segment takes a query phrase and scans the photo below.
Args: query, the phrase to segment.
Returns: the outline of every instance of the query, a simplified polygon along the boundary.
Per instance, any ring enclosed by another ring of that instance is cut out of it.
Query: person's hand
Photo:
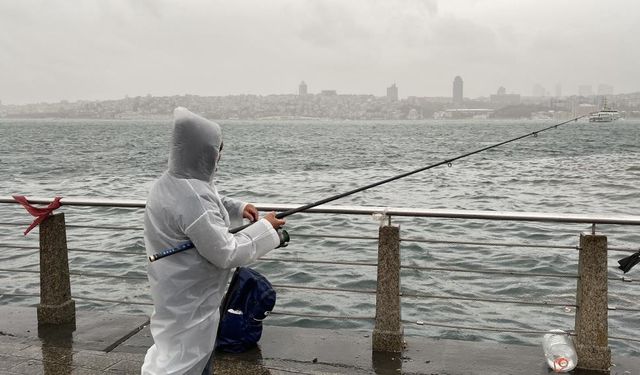
[[[259,213],[257,209],[254,205],[250,204],[248,204],[244,207],[243,214],[243,218],[245,218],[253,222],[257,221],[259,218]]]
[[[275,212],[272,211],[265,215],[265,219],[270,222],[274,229],[278,229],[284,225],[285,224],[285,220],[276,218],[275,216]]]

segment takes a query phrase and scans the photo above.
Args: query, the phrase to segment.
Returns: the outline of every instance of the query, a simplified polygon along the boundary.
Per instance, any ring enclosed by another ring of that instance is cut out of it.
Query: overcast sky
[[[533,85],[540,84],[553,95],[559,83],[565,96],[577,93],[578,85],[612,84],[615,93],[640,92],[640,0],[238,0],[0,0],[0,98],[3,104],[110,99],[150,94],[157,96],[191,94],[206,95],[295,93],[301,80],[307,81],[310,94],[332,88],[343,94],[386,95],[386,87],[396,82],[400,96],[451,96],[453,77],[463,77],[465,97],[488,96],[504,85],[508,92],[531,96]]]

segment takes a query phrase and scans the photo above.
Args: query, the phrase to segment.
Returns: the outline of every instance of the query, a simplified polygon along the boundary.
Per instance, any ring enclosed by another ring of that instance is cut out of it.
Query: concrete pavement
[[[239,355],[217,354],[214,374],[221,374],[409,374],[476,374],[480,375],[511,374],[548,374],[540,346],[519,346],[493,343],[427,339],[420,337],[406,337],[407,349],[401,354],[372,353],[370,333],[361,331],[342,331],[271,326],[266,325],[259,348]],[[0,374],[24,375],[29,374],[139,374],[145,351],[152,343],[147,324],[148,318],[143,316],[115,315],[78,311],[75,326],[37,326],[35,308],[17,308],[1,306],[0,314]],[[615,358],[611,375],[640,375],[640,358],[619,358]],[[575,374],[589,374],[584,371]]]

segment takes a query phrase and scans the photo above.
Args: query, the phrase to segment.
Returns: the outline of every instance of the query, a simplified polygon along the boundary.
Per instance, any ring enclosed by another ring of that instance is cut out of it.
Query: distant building
[[[600,109],[595,104],[585,103],[580,103],[575,109],[574,107],[575,112],[575,116],[580,116],[589,114],[597,111]]]
[[[613,95],[613,86],[605,84],[601,84],[599,85],[598,86],[598,93],[596,93],[600,96],[609,95]]]
[[[392,101],[398,101],[398,89],[395,83],[393,85],[387,88],[387,98],[391,100]]]
[[[454,79],[453,84],[453,104],[456,106],[461,107],[463,104],[463,81],[461,77],[457,75]]]
[[[307,95],[308,93],[307,88],[307,84],[303,81],[299,84],[298,93],[301,96]]]
[[[406,98],[407,103],[413,105],[426,105],[429,103],[450,104],[451,102],[451,97],[448,96],[444,97],[422,97],[410,96]]]
[[[580,85],[578,88],[578,94],[581,96],[592,96],[593,94],[592,86],[590,85]]]
[[[542,86],[539,84],[535,84],[532,90],[532,96],[537,97],[542,97],[546,96],[546,89]]]
[[[421,113],[419,113],[417,109],[413,108],[411,108],[407,115],[407,119],[410,120],[414,120],[421,119],[422,117]]]
[[[433,114],[434,119],[462,119],[466,118],[485,119],[490,118],[494,111],[493,109],[479,108],[472,108],[470,109],[448,109],[444,111],[438,111]]]
[[[324,96],[335,96],[337,95],[337,91],[335,90],[322,90],[320,94]]]
[[[501,87],[497,90],[497,94],[490,96],[490,100],[491,104],[495,107],[503,107],[511,105],[515,105],[520,104],[521,99],[519,94],[507,94],[505,87]]]
[[[555,87],[555,96],[558,98],[562,97],[562,86],[559,82]]]

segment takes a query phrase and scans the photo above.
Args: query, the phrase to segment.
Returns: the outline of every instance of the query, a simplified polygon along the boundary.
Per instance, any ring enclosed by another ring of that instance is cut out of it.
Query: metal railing
[[[376,295],[376,316],[351,316],[275,311],[274,315],[296,316],[311,318],[369,320],[376,322],[373,336],[374,350],[401,351],[403,343],[403,324],[469,330],[541,334],[544,330],[497,327],[483,327],[401,319],[401,299],[421,299],[467,301],[486,303],[567,307],[576,309],[575,335],[579,351],[594,353],[591,362],[587,361],[588,368],[602,368],[610,359],[610,350],[607,342],[599,342],[593,338],[604,336],[613,339],[640,342],[632,337],[608,337],[607,311],[612,310],[638,313],[640,309],[608,305],[606,280],[632,282],[632,278],[607,276],[607,251],[633,252],[637,249],[607,247],[606,237],[596,233],[596,224],[640,226],[640,216],[609,216],[451,210],[426,210],[380,207],[334,206],[318,206],[307,211],[312,214],[317,213],[359,215],[377,215],[381,225],[378,236],[296,234],[297,237],[349,240],[354,239],[378,242],[378,261],[339,261],[308,259],[289,259],[278,256],[261,258],[262,262],[297,263],[311,265],[330,265],[378,268],[377,290],[367,289],[279,284],[273,284],[277,290],[301,290]],[[495,269],[472,270],[453,267],[434,267],[400,263],[400,243],[411,243],[491,247],[550,248],[579,251],[579,273],[551,273],[507,271]],[[441,271],[451,273],[470,273],[524,277],[553,277],[575,279],[578,284],[575,303],[564,303],[552,301],[532,301],[513,299],[443,295],[403,291],[400,282],[402,270],[419,271]],[[410,237],[400,237],[399,228],[391,225],[391,217],[409,217],[559,223],[590,224],[591,232],[582,234],[579,246],[486,241],[447,240]],[[62,206],[114,207],[121,208],[144,208],[146,202],[136,200],[87,199],[65,198],[61,200]],[[88,299],[99,302],[150,305],[150,302],[131,301],[102,298],[89,298],[79,295],[44,297],[42,288],[39,298],[56,301],[68,311],[69,301]],[[137,280],[147,279],[144,275],[113,275],[102,273],[69,271],[67,266],[66,275],[78,277],[109,278]],[[41,247],[9,244],[3,244],[2,248],[15,248],[40,253],[42,266],[43,248],[42,238],[48,232],[58,239],[60,234],[43,228],[55,221],[48,219],[41,226]],[[140,226],[65,224],[63,215],[53,215],[62,217],[63,226],[70,228],[142,231]],[[142,252],[120,250],[108,252],[90,249],[67,249],[71,252],[142,255]],[[298,206],[279,204],[255,204],[262,211],[285,211]],[[0,272],[8,272],[41,274],[47,270],[30,268],[24,269],[0,268]],[[48,204],[53,200],[49,198],[28,198],[31,204]],[[0,226],[28,226],[27,222],[0,222]],[[36,294],[9,294],[0,292],[0,295],[11,296],[38,297]],[[10,197],[0,197],[0,203],[17,203]],[[594,269],[599,276],[594,279],[589,277]],[[61,295],[66,291],[52,291]],[[65,235],[64,249],[67,253]]]
[[[418,217],[464,219],[499,220],[506,221],[525,221],[559,223],[585,223],[594,225],[599,224],[632,225],[640,225],[640,216],[626,215],[584,215],[568,214],[521,212],[488,211],[428,209],[415,209],[367,206],[345,206],[323,205],[306,210],[307,213],[321,213],[363,215],[381,214],[391,217]],[[103,199],[89,198],[62,198],[60,202],[62,206],[112,207],[123,208],[145,208],[145,201],[139,200]],[[299,205],[285,204],[255,203],[256,207],[263,211],[286,211],[299,207]],[[51,204],[52,198],[34,197],[27,198],[31,204]],[[17,203],[12,197],[0,196],[0,203]]]

